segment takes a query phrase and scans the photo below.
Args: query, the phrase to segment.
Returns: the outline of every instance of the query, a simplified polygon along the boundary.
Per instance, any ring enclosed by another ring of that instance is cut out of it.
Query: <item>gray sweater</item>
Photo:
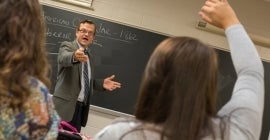
[[[229,117],[226,123],[228,124],[224,132],[219,130],[220,126],[221,120],[213,117],[213,126],[217,128],[215,131],[215,135],[217,136],[217,140],[221,139],[222,133],[225,133],[227,140],[258,140],[260,137],[262,122],[264,102],[264,72],[262,63],[258,54],[256,50],[255,46],[247,34],[244,28],[241,24],[235,24],[226,29],[225,32],[230,47],[231,55],[233,62],[237,75],[237,80],[234,87],[231,99],[219,110],[218,115],[223,118]],[[122,119],[121,121],[117,121],[107,126],[101,130],[98,134],[94,136],[93,140],[117,140],[127,132],[131,130],[137,126],[141,124],[141,122],[137,120],[132,120]],[[155,132],[147,130],[137,131],[130,133],[123,138],[123,140],[135,140],[146,139],[148,140],[159,139],[159,134]],[[211,140],[213,139],[210,135],[202,139],[205,140]]]

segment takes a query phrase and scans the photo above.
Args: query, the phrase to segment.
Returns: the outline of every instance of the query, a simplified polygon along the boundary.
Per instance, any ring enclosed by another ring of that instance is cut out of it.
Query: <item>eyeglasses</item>
[[[86,29],[79,30],[80,32],[81,33],[86,34],[87,33],[89,35],[93,35],[94,33],[95,32],[84,30]]]

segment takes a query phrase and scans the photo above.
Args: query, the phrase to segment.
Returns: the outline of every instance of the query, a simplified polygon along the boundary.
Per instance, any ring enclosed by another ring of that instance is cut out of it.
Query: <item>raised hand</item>
[[[200,17],[205,21],[215,26],[220,28],[225,29],[230,26],[230,25],[239,23],[239,21],[234,11],[230,5],[227,0],[207,0],[199,12]]]

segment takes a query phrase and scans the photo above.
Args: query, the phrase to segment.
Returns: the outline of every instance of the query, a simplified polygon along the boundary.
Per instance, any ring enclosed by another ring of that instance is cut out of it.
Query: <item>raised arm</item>
[[[231,139],[259,139],[261,130],[262,120],[264,101],[264,75],[263,66],[254,44],[253,43],[243,27],[240,23],[234,11],[226,0],[207,0],[199,13],[203,20],[211,24],[224,29],[229,45],[233,63],[237,74],[237,80],[234,87],[231,100],[219,111],[218,116],[230,116],[230,135]]]

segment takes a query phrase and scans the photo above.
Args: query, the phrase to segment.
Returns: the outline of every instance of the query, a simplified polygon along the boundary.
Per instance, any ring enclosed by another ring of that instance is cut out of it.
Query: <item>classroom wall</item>
[[[93,6],[94,10],[91,10],[51,0],[40,0],[41,3],[44,4],[74,11],[84,14],[98,17],[119,23],[160,33],[170,36],[182,36],[182,35],[195,37],[213,45],[220,49],[228,50],[228,45],[224,36],[202,31],[195,28],[196,23],[199,18],[197,14],[201,6],[204,2],[204,0],[172,0],[168,1],[160,0],[93,0]],[[230,2],[237,13],[240,19],[245,26],[248,32],[254,34],[270,39],[270,20],[269,16],[270,10],[270,2],[266,2],[263,0],[258,1],[250,0],[234,0]],[[106,125],[110,123],[113,119],[119,116],[125,116],[127,115],[115,112],[105,111],[97,107],[91,107],[88,123],[86,127],[82,129],[82,133],[93,136],[98,131]],[[270,47],[256,45],[262,59],[270,62]]]

